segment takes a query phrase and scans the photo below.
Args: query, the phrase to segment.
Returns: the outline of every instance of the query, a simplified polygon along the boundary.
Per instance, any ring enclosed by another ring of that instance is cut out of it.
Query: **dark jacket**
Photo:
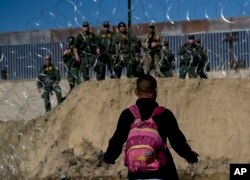
[[[187,144],[186,139],[183,134],[180,130],[178,126],[177,122],[174,116],[170,110],[165,109],[161,114],[153,118],[158,126],[159,133],[165,143],[168,137],[168,139],[172,147],[181,157],[185,158],[188,162],[193,161],[197,161],[197,158],[191,150],[190,146]],[[104,155],[104,161],[107,163],[114,164],[116,159],[118,158],[122,151],[123,145],[127,139],[130,129],[130,125],[134,122],[134,117],[128,108],[121,113],[117,126],[116,130],[113,136],[110,140],[106,153]],[[128,176],[129,179],[145,179],[150,178],[169,179],[174,180],[178,179],[178,177],[174,162],[169,150],[168,149],[164,150],[168,160],[167,164],[161,167],[158,171],[145,174],[135,174],[129,173]],[[136,102],[140,112],[142,120],[148,119],[152,114],[155,109],[158,105],[156,101],[152,99],[148,99],[138,99]]]

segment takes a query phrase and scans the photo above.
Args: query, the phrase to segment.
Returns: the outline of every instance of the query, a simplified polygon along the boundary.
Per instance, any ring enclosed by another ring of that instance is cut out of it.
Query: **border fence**
[[[66,69],[65,71],[62,58],[63,52],[67,47],[65,42],[55,42],[51,43],[28,44],[10,45],[0,45],[0,59],[1,79],[7,78],[9,80],[29,80],[36,79],[39,71],[43,63],[43,56],[48,53],[52,54],[52,61],[55,66],[59,69],[62,77],[66,77]],[[212,33],[203,33],[195,34],[195,38],[201,40],[201,43],[207,53],[210,65],[211,71],[228,70],[236,67],[239,68],[250,68],[250,42],[249,38],[250,38],[249,30],[243,30],[241,31],[222,32]],[[165,35],[161,38],[169,42],[169,46],[172,51],[175,55],[175,67],[174,72],[177,73],[179,66],[179,58],[180,58],[177,54],[178,50],[187,40],[187,36],[181,35],[171,36]],[[92,69],[90,75],[94,77],[94,72]],[[4,76],[4,72],[6,76],[8,77]]]

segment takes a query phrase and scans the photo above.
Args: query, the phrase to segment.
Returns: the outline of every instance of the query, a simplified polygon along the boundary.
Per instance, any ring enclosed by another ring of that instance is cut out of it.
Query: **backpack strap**
[[[136,119],[140,119],[141,117],[139,110],[136,104],[133,105],[129,107],[129,108],[135,118]]]
[[[129,108],[136,120],[137,119],[141,118],[141,116],[138,108],[136,104],[133,105],[129,107]],[[158,115],[164,111],[166,109],[162,106],[157,106],[151,116],[151,118]]]
[[[163,106],[157,106],[151,116],[151,118],[158,115],[162,113],[165,109]]]

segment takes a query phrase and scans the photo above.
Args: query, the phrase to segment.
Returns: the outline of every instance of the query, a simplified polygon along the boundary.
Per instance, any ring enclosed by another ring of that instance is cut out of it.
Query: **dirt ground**
[[[48,114],[44,114],[43,103],[37,93],[32,98],[37,100],[37,112],[33,112],[41,117],[33,118],[32,112],[19,112],[26,115],[26,119],[20,115],[18,121],[10,121],[2,119],[0,123],[0,179],[56,179],[67,177],[74,179],[126,179],[126,169],[123,165],[121,154],[115,165],[100,164],[97,159],[98,153],[106,150],[109,139],[112,135],[116,126],[119,115],[122,110],[135,102],[136,98],[134,94],[135,79],[110,80],[100,81],[102,82],[93,81],[81,84],[72,91],[61,105],[54,107]],[[158,102],[172,111],[176,118],[192,149],[200,154],[199,161],[196,165],[190,165],[169,147],[176,164],[180,178],[184,180],[194,179],[209,180],[225,180],[229,178],[229,163],[250,163],[250,131],[249,112],[250,102],[250,80],[237,78],[227,79],[192,79],[180,80],[175,77],[167,79],[158,79]],[[28,87],[21,92],[27,92],[29,85],[19,87]],[[25,104],[30,101],[28,92]],[[36,93],[35,87],[31,91]],[[24,101],[20,101],[19,105]]]

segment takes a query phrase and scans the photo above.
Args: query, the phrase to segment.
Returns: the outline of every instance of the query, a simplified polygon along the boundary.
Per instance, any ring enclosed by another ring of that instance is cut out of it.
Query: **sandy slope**
[[[135,79],[123,79],[121,80],[107,80],[99,83],[94,81],[82,84],[72,91],[63,103],[45,116],[26,122],[22,121],[16,122],[0,122],[0,177],[21,177],[33,179],[64,176],[77,177],[84,179],[90,179],[90,177],[106,177],[103,179],[112,179],[126,176],[126,169],[122,164],[122,154],[116,166],[100,165],[96,159],[98,151],[106,149],[109,138],[113,133],[121,110],[135,102],[136,98],[133,92]],[[157,99],[159,103],[172,110],[178,121],[180,127],[193,149],[200,154],[200,162],[196,165],[190,166],[171,149],[181,178],[186,179],[228,179],[229,163],[250,163],[250,124],[249,120],[250,114],[249,108],[250,102],[250,80],[246,79],[182,80],[175,78],[168,79],[158,79],[159,95]]]

